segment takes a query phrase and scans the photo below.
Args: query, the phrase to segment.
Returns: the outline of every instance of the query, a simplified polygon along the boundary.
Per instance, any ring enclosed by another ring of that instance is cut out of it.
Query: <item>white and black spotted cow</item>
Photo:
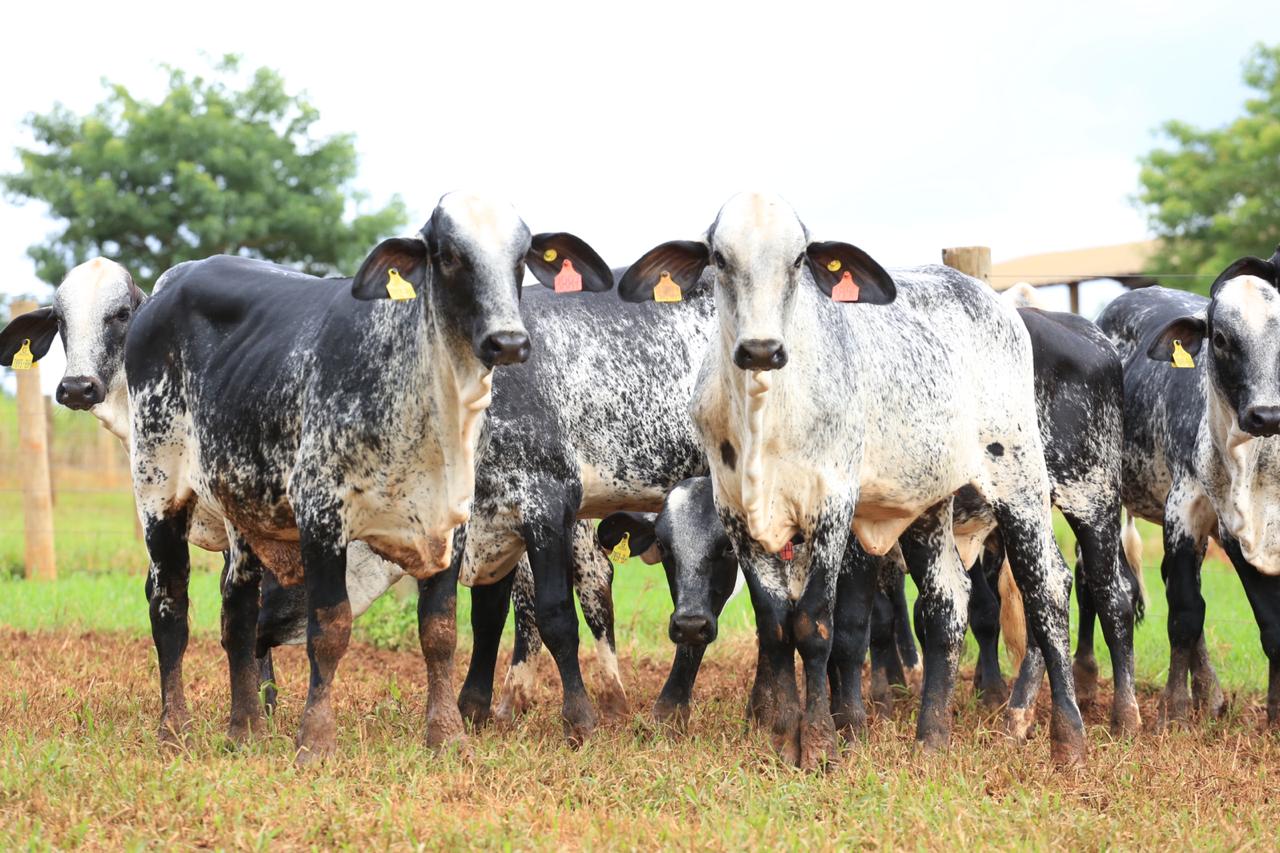
[[[1204,643],[1205,602],[1200,593],[1200,567],[1210,535],[1218,539],[1234,565],[1258,621],[1263,649],[1269,660],[1268,722],[1280,727],[1280,436],[1280,250],[1268,260],[1246,257],[1231,264],[1213,283],[1209,298],[1157,287],[1126,293],[1111,303],[1099,318],[1099,326],[1115,341],[1125,363],[1125,444],[1122,499],[1132,514],[1163,526],[1164,556],[1161,568],[1169,604],[1170,667],[1161,709],[1163,721],[1184,721],[1193,703],[1211,714],[1220,714],[1226,705]],[[1189,356],[1195,367],[1177,368],[1174,356]]]
[[[187,540],[196,537],[202,516],[221,516],[234,533],[233,549],[251,552],[285,584],[306,581],[311,686],[298,737],[300,764],[333,752],[335,731],[329,691],[348,642],[352,616],[345,583],[347,544],[357,539],[425,582],[418,615],[429,679],[427,740],[435,744],[462,734],[452,690],[452,651],[436,635],[452,636],[453,583],[431,583],[450,566],[472,503],[479,432],[492,395],[493,367],[527,360],[531,346],[519,313],[520,280],[525,264],[549,287],[557,277],[587,291],[611,288],[612,274],[585,243],[568,234],[533,235],[509,207],[472,194],[455,193],[444,196],[418,236],[384,241],[369,255],[354,279],[319,280],[241,258],[219,257],[181,267],[135,318],[125,356],[132,407],[131,453],[135,491],[153,565],[148,588],[161,676],[163,729],[179,731],[186,722],[180,663],[186,643]],[[236,578],[244,604],[223,618],[239,621],[231,633],[252,658],[258,578]]]
[[[989,501],[999,522],[1035,636],[1046,656],[1055,701],[1051,733],[1054,759],[1068,763],[1084,759],[1083,726],[1075,700],[1067,652],[1068,573],[1051,537],[1049,486],[1037,424],[1030,342],[1023,323],[982,284],[947,268],[924,268],[890,275],[865,253],[845,243],[813,242],[789,205],[775,197],[745,194],[730,199],[702,240],[664,243],[629,268],[618,289],[624,299],[646,302],[669,279],[688,292],[711,269],[720,332],[699,378],[692,414],[711,465],[716,504],[747,578],[757,618],[762,689],[752,707],[770,722],[776,745],[785,756],[811,767],[835,755],[835,739],[827,679],[837,582],[851,529],[867,552],[884,555],[901,539],[907,562],[920,565],[928,635],[919,737],[927,746],[942,746],[948,739],[947,709],[967,617],[968,581],[952,532],[952,494],[970,484]],[[807,702],[802,716],[792,672],[797,649],[804,663]],[[802,558],[788,563],[774,557],[798,532],[806,540]]]

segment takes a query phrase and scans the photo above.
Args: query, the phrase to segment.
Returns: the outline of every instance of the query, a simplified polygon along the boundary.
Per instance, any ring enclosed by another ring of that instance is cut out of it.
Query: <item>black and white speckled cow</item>
[[[163,730],[179,732],[187,720],[180,665],[187,638],[187,542],[200,536],[202,517],[225,518],[233,550],[251,552],[285,584],[306,582],[311,683],[298,737],[300,764],[333,752],[336,734],[329,690],[348,643],[352,616],[346,586],[346,546],[357,539],[422,581],[447,573],[474,495],[476,453],[483,417],[492,397],[493,367],[526,361],[531,346],[519,313],[520,279],[526,264],[546,286],[567,275],[580,289],[603,290],[612,287],[612,273],[584,242],[568,234],[533,235],[511,208],[468,193],[443,197],[419,236],[384,241],[368,256],[354,279],[321,280],[243,258],[219,257],[177,268],[134,320],[124,355],[132,404],[131,456],[136,494],[152,565],[147,587],[161,676]],[[452,582],[434,584],[437,596],[423,595],[418,618],[429,678],[427,740],[435,744],[462,735],[452,688],[452,659],[436,659],[437,634],[453,635],[454,625],[433,606],[454,601]],[[241,657],[252,660],[259,582],[257,575],[228,580],[244,592],[225,616]]]
[[[811,767],[834,756],[836,745],[827,678],[837,581],[851,530],[870,554],[885,554],[901,539],[906,558],[921,566],[929,638],[918,738],[928,746],[942,746],[949,737],[947,710],[967,618],[968,579],[956,549],[952,526],[952,494],[970,484],[989,501],[1002,530],[1035,637],[1046,655],[1053,693],[1052,754],[1060,763],[1084,760],[1083,724],[1075,700],[1067,648],[1069,574],[1051,535],[1048,479],[1037,423],[1030,342],[1023,323],[982,284],[947,268],[921,268],[891,276],[864,252],[845,243],[808,241],[807,231],[788,204],[775,197],[745,194],[730,199],[702,240],[664,243],[630,266],[618,289],[624,300],[647,301],[669,280],[687,292],[695,289],[704,270],[711,269],[720,331],[699,379],[692,412],[711,466],[716,504],[746,576],[757,618],[762,690],[753,706],[771,725],[776,747],[788,758]],[[807,544],[801,558],[787,564],[774,556],[799,532]],[[796,650],[804,662],[807,702],[802,716],[793,673]]]
[[[1213,283],[1209,298],[1157,287],[1126,293],[1111,303],[1099,318],[1099,326],[1116,342],[1125,364],[1125,444],[1122,499],[1133,514],[1163,526],[1164,556],[1161,568],[1169,604],[1170,667],[1161,709],[1163,722],[1186,720],[1191,708],[1190,677],[1196,706],[1212,714],[1221,713],[1226,704],[1204,642],[1205,603],[1200,593],[1200,567],[1210,535],[1218,539],[1234,565],[1258,622],[1263,650],[1269,660],[1268,723],[1280,727],[1280,437],[1280,253],[1267,260],[1249,257],[1233,262]],[[1174,355],[1191,357],[1195,368],[1174,367]]]

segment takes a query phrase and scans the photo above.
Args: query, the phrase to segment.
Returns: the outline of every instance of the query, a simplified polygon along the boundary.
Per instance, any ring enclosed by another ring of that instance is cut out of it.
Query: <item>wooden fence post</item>
[[[991,272],[991,251],[989,247],[978,246],[970,247],[943,248],[942,253],[942,261],[945,265],[953,268],[989,284]]]
[[[29,369],[16,371],[20,458],[19,462],[23,486],[23,506],[25,541],[25,570],[27,579],[53,580],[57,577],[54,544],[53,512],[48,450],[47,415],[41,390],[38,364]],[[14,317],[38,309],[37,303],[29,301],[14,301],[11,311]]]

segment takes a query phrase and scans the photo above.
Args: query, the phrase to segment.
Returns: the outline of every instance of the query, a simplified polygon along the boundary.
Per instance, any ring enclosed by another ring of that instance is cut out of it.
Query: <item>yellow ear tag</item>
[[[557,251],[553,248],[548,248],[542,255],[544,262],[551,263],[557,259],[558,255]]]
[[[1195,363],[1192,357],[1183,347],[1180,340],[1175,340],[1173,349],[1172,364],[1174,368],[1195,368]]]
[[[608,558],[615,564],[620,564],[625,562],[631,558],[631,552],[629,542],[630,536],[630,532],[625,532],[622,538],[611,551]]]
[[[659,282],[654,286],[653,297],[655,302],[666,303],[682,302],[682,291],[680,287],[672,278],[669,272],[663,271],[660,276]]]
[[[401,277],[397,269],[391,268],[388,272],[388,281],[386,285],[387,293],[392,300],[399,301],[409,300],[416,298],[416,293],[411,283]]]
[[[34,362],[34,358],[30,348],[30,339],[25,339],[18,352],[14,354],[12,361],[12,368],[16,370],[26,370],[31,368]]]
[[[827,269],[831,272],[838,272],[842,266],[842,262],[838,259],[832,259],[827,265]]]

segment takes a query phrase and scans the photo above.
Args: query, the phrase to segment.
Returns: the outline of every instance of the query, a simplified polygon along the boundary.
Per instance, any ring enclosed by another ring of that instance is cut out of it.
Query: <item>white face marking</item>
[[[106,399],[92,410],[117,435],[127,435],[127,391],[123,365],[123,333],[131,318],[133,307],[133,285],[127,270],[116,262],[100,257],[81,264],[70,271],[55,293],[55,307],[61,322],[60,330],[67,359],[64,378],[85,377],[98,380],[103,384]]]
[[[795,261],[805,250],[807,244],[804,228],[795,212],[785,200],[775,195],[744,193],[732,197],[719,212],[711,238],[711,249],[724,257],[727,267],[716,272],[717,294],[729,297],[718,301],[725,330],[732,333],[738,342],[745,340],[784,340],[785,321],[781,309],[796,275]]]

